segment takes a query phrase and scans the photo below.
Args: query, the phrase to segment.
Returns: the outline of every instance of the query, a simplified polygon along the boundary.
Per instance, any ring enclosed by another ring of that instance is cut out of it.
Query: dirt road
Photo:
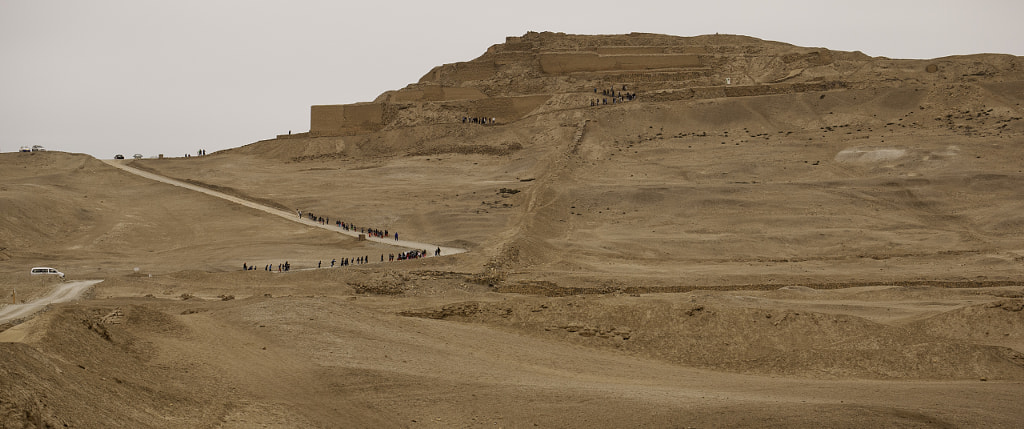
[[[26,317],[35,313],[50,304],[66,302],[76,299],[84,292],[94,285],[103,280],[83,280],[81,281],[72,281],[57,285],[50,294],[32,302],[23,304],[13,304],[0,308],[0,324]]]
[[[100,160],[106,163],[127,172],[149,179],[199,192],[271,214],[305,225],[319,228],[354,237],[361,236],[358,231],[348,231],[336,226],[324,225],[302,216],[295,212],[281,210],[206,188],[131,167],[119,160]],[[467,252],[466,249],[442,246],[426,243],[388,238],[378,238],[366,236],[366,240],[395,246],[403,248],[426,250],[426,256],[433,256],[436,249],[440,249],[440,256],[450,255]]]

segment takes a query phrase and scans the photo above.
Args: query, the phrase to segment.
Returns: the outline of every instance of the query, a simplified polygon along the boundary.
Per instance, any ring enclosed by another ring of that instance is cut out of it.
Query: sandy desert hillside
[[[529,278],[538,273],[619,286],[665,278],[690,284],[829,283],[926,280],[963,281],[1015,279],[1024,253],[1019,244],[1024,225],[1019,194],[1022,158],[1018,137],[1024,128],[1022,72],[1015,57],[995,55],[902,61],[767,42],[736,36],[673,37],[650,35],[591,37],[531,33],[494,47],[477,60],[436,68],[417,84],[382,96],[381,100],[417,97],[431,85],[474,89],[487,94],[545,96],[548,100],[512,123],[483,126],[461,123],[459,108],[488,107],[457,100],[384,103],[384,109],[398,112],[375,133],[312,138],[300,136],[261,142],[203,159],[147,162],[145,167],[271,199],[287,206],[352,216],[353,221],[415,231],[434,240],[461,241],[488,255],[494,275]],[[552,53],[621,49],[646,53],[652,46],[664,52],[697,52],[703,66],[685,69],[544,73],[541,60]],[[596,87],[637,94],[636,101],[589,107]],[[307,177],[290,190],[276,179],[283,170]],[[420,183],[414,195],[395,188],[411,180]],[[675,78],[685,70],[700,79],[656,81]],[[490,74],[464,72],[481,68],[490,63]],[[347,181],[331,186],[342,173]]]
[[[278,210],[308,213],[434,245],[468,250],[462,254],[389,262],[387,256],[410,248],[362,240],[131,174],[85,155],[45,152],[0,154],[0,296],[32,301],[62,283],[27,275],[31,266],[56,266],[72,280],[102,279],[83,299],[0,325],[0,420],[4,427],[537,427],[873,426],[1014,427],[1024,418],[1018,402],[1024,378],[1024,88],[1021,57],[991,54],[920,60],[889,59],[728,35],[681,37],[646,34],[602,36],[530,33],[493,46],[475,60],[438,66],[416,82],[363,104],[311,107],[311,129],[200,157],[129,161],[131,167],[199,185]],[[365,256],[371,263],[329,269],[330,261]],[[286,260],[294,270],[276,272]]]

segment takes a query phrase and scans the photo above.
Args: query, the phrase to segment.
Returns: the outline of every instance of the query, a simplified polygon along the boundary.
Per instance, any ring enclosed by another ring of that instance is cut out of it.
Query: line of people
[[[398,234],[385,230],[355,226],[348,222],[336,221],[335,225],[347,231],[355,231],[372,237],[381,238],[393,237],[398,240]],[[416,249],[387,255],[387,261],[416,259],[428,256],[426,250]],[[354,258],[331,259],[330,264],[331,268],[370,263],[368,255]],[[329,217],[315,215],[311,212],[304,213],[300,210],[296,210],[299,218],[305,217],[322,225],[330,224]],[[276,266],[278,272],[285,272],[290,271],[291,265],[287,261]],[[243,262],[243,270],[255,270],[256,266]],[[274,271],[274,264],[266,264],[263,269],[270,272]],[[440,256],[441,250],[439,246],[434,252],[434,256]],[[323,261],[318,261],[317,268],[323,268]],[[381,253],[380,262],[385,262],[385,255]]]
[[[418,249],[401,252],[388,254],[386,260],[389,262],[422,258],[428,255],[427,250]],[[370,263],[369,256],[361,256],[354,258],[331,259],[330,264],[330,268],[341,267],[352,265],[358,265]],[[277,264],[276,271],[281,272],[285,272],[290,271],[291,265],[286,261],[282,264]],[[252,264],[243,263],[243,270],[256,270],[256,266]],[[271,272],[275,271],[274,264],[266,264],[262,270]],[[437,247],[434,252],[434,256],[441,256],[441,248]],[[323,268],[323,261],[318,261],[317,268]],[[381,254],[380,262],[385,262],[385,254]]]
[[[489,118],[485,117],[468,117],[464,116],[462,119],[462,123],[466,124],[467,123],[476,124],[491,125],[496,124],[496,118],[492,117]]]
[[[366,264],[369,260],[369,256],[363,256],[359,257],[353,258],[332,259],[330,263],[330,268],[339,267],[354,265]],[[319,260],[317,268],[322,268],[322,261]]]
[[[385,229],[383,230],[375,228],[358,227],[358,228],[351,223],[338,220],[336,220],[335,225],[347,231],[352,231],[361,233],[376,238],[387,238],[393,236],[396,241],[398,240],[398,233],[393,234],[389,231]],[[305,217],[322,225],[330,225],[330,221],[329,217],[315,215],[311,212],[306,212]],[[304,217],[302,210],[296,210],[300,219]]]
[[[286,261],[282,264],[277,264],[276,268],[278,272],[290,271],[291,266],[289,262]],[[256,270],[256,265],[252,264],[243,263],[243,270]],[[274,271],[274,264],[268,264],[263,267],[263,271]]]

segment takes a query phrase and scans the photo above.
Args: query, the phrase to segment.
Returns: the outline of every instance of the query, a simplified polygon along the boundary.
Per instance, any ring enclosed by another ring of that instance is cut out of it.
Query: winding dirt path
[[[101,282],[103,280],[83,280],[79,281],[71,281],[57,285],[51,293],[43,297],[29,303],[21,304],[12,304],[0,308],[0,324],[30,316],[50,304],[66,302],[76,299],[83,293],[94,285]]]
[[[354,237],[358,237],[361,233],[354,231],[347,231],[339,227],[330,225],[323,225],[304,217],[300,217],[297,212],[284,211],[203,187],[191,184],[128,166],[125,161],[117,160],[100,160],[112,166],[133,174],[149,179],[199,192],[271,214],[308,226],[324,229],[329,231]],[[436,249],[440,249],[440,256],[444,256],[467,252],[466,249],[442,246],[426,243],[388,238],[378,238],[367,236],[365,240],[404,248],[426,250],[427,257],[433,257]]]

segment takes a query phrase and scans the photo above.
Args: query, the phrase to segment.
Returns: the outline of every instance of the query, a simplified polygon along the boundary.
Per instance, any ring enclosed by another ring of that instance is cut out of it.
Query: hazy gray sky
[[[805,46],[823,47],[895,58],[928,58],[971,53],[1005,53],[1024,56],[1023,3],[1017,0],[824,2],[794,0],[705,2],[520,0],[503,2],[445,1],[350,1],[177,0],[0,0],[0,152],[16,151],[20,146],[39,144],[51,150],[86,153],[108,159],[115,153],[178,156],[204,148],[210,152],[309,129],[309,105],[372,101],[379,93],[412,84],[436,65],[474,59],[491,46],[532,30],[583,34],[658,33],[685,36],[719,33],[739,34]]]

